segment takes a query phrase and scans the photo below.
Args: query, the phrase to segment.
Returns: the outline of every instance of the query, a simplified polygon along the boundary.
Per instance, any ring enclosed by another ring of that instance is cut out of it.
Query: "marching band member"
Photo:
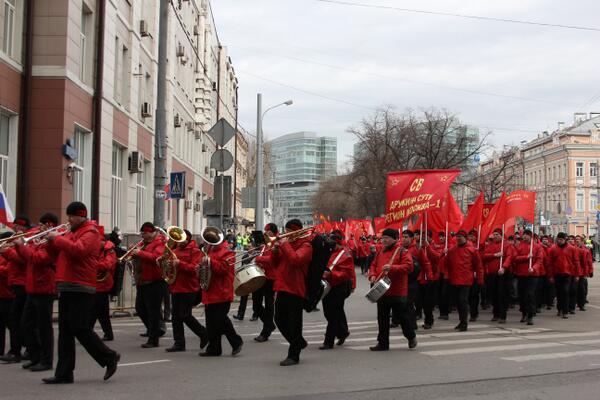
[[[177,268],[177,273],[175,281],[169,288],[172,295],[172,303],[173,307],[172,320],[174,343],[172,347],[166,349],[167,352],[178,352],[186,350],[186,346],[184,330],[184,323],[195,334],[200,338],[200,349],[203,349],[208,343],[208,338],[206,328],[194,317],[192,312],[193,308],[197,303],[198,293],[200,289],[198,277],[198,266],[202,259],[202,253],[198,247],[197,243],[192,239],[192,234],[188,230],[184,230],[186,234],[186,240],[178,244],[174,251],[177,258],[172,260],[173,268]]]
[[[568,319],[569,309],[569,294],[571,283],[571,279],[577,276],[579,269],[579,257],[577,251],[574,247],[567,243],[567,235],[563,232],[559,232],[556,237],[556,243],[552,246],[548,252],[548,269],[547,273],[551,282],[554,282],[556,286],[556,291],[558,315],[564,319]]]
[[[408,306],[410,319],[413,325],[413,328],[417,329],[417,312],[416,310],[418,302],[421,310],[421,304],[418,300],[419,289],[420,285],[419,280],[425,281],[426,277],[432,275],[432,269],[429,260],[420,244],[420,230],[411,231],[409,230],[402,231],[402,247],[407,250],[413,259],[413,270],[409,275],[409,287],[408,298],[409,302]]]
[[[107,368],[103,380],[107,380],[116,372],[120,354],[106,346],[90,327],[89,321],[93,308],[97,276],[97,257],[100,250],[101,237],[94,222],[87,219],[87,210],[85,204],[78,202],[72,202],[67,208],[68,221],[70,225],[70,231],[61,236],[57,231],[50,232],[45,236],[49,243],[48,250],[57,256],[56,267],[56,281],[59,294],[59,323],[58,360],[54,377],[42,379],[46,384],[56,384],[73,383],[73,373],[75,366],[75,337],[100,366]]]
[[[203,244],[207,254],[202,260],[203,264],[209,262],[211,277],[209,288],[202,293],[202,302],[205,306],[205,313],[208,342],[205,352],[201,352],[199,356],[206,357],[220,356],[222,352],[221,340],[224,334],[232,348],[232,356],[238,355],[242,351],[243,340],[237,333],[228,315],[234,296],[233,292],[234,270],[232,265],[235,260],[235,253],[229,249],[228,243],[224,242],[218,245],[212,245],[207,242]],[[215,237],[214,243],[219,238]],[[204,235],[213,234],[209,232]]]
[[[54,298],[56,293],[55,274],[55,257],[48,252],[48,243],[32,244],[23,244],[22,239],[17,239],[15,249],[26,262],[26,286],[27,298],[23,313],[22,323],[25,342],[30,353],[30,361],[22,366],[32,372],[51,370],[53,366],[54,336],[52,324],[52,315]],[[40,219],[40,229],[44,231],[58,226],[58,216],[47,212]]]
[[[22,317],[27,295],[26,294],[26,262],[16,250],[14,241],[0,245],[0,255],[7,261],[8,269],[8,282],[15,296],[11,304],[10,317],[10,345],[11,349],[6,355],[0,358],[0,360],[9,363],[16,363],[21,362],[21,349],[24,345],[23,341],[24,335],[22,325]],[[13,228],[15,235],[27,232],[30,228],[30,221],[28,217],[22,215],[15,218],[13,224]]]
[[[549,255],[549,251],[552,246],[549,236],[543,235],[541,239],[541,243],[544,256],[543,264],[545,272],[543,277],[541,277],[542,291],[542,297],[541,302],[546,305],[546,310],[551,310],[554,304],[554,300],[556,296],[556,289],[554,284],[550,282],[548,273]]]
[[[113,241],[104,240],[103,227],[98,227],[102,238],[99,260],[97,266],[97,274],[100,279],[97,284],[94,306],[90,325],[93,330],[97,320],[99,321],[104,335],[102,341],[110,341],[114,340],[114,336],[110,319],[110,293],[114,284],[114,274],[117,263],[117,257]]]
[[[275,330],[274,315],[274,292],[273,287],[275,280],[275,275],[276,271],[273,269],[272,262],[271,253],[265,255],[261,255],[255,258],[255,262],[263,268],[267,279],[264,285],[252,294],[254,308],[254,312],[260,319],[263,324],[261,332],[254,340],[258,342],[266,342],[271,334]],[[278,235],[278,226],[274,223],[270,223],[265,226],[264,233],[273,239]],[[264,298],[264,307],[263,305]]]
[[[289,342],[288,356],[279,364],[283,366],[298,365],[301,351],[306,347],[307,343],[302,334],[304,301],[306,294],[306,284],[305,280],[308,272],[308,268],[312,258],[312,248],[309,237],[300,237],[293,241],[289,241],[286,237],[275,242],[272,257],[273,266],[276,271],[276,280],[273,287],[276,293],[275,308],[275,322],[282,335]],[[301,221],[297,219],[291,219],[285,224],[285,233],[296,231],[303,229]]]
[[[377,340],[377,345],[370,347],[370,351],[389,351],[390,311],[399,319],[403,334],[407,338],[409,348],[416,348],[417,342],[414,327],[409,317],[407,306],[408,284],[408,275],[413,269],[413,261],[409,252],[403,249],[398,240],[398,230],[388,228],[383,231],[382,236],[383,249],[375,257],[370,267],[368,276],[371,283],[375,283],[380,276],[387,275],[391,281],[391,286],[377,302],[378,335]]]
[[[467,331],[468,327],[469,303],[469,290],[476,278],[479,285],[483,284],[483,270],[478,250],[467,241],[467,233],[463,230],[459,230],[455,235],[456,245],[449,249],[448,253],[443,262],[443,270],[451,286],[453,295],[455,297],[460,321],[455,329],[461,331]]]
[[[4,258],[0,257],[0,356],[4,356],[5,346],[6,332],[10,327],[10,310],[11,304],[15,296],[8,283],[8,266]],[[0,234],[0,239],[4,239],[10,237],[11,233],[7,232],[1,235]]]
[[[345,299],[349,296],[352,290],[353,280],[354,264],[351,254],[342,246],[343,240],[343,235],[341,231],[337,230],[332,232],[331,239],[336,242],[335,248],[331,255],[327,265],[327,268],[323,274],[323,279],[327,280],[331,286],[330,292],[322,299],[324,317],[327,319],[327,326],[323,345],[318,348],[321,350],[333,349],[335,337],[339,337],[338,345],[342,345],[349,335],[344,308]]]
[[[482,258],[485,270],[485,283],[487,290],[487,294],[492,306],[492,322],[506,323],[507,312],[508,308],[508,287],[509,283],[506,279],[506,271],[510,265],[508,257],[508,253],[506,249],[508,242],[502,245],[502,229],[496,229],[493,233],[491,242],[486,245]]]
[[[151,222],[145,222],[140,229],[141,235],[144,242],[143,248],[132,250],[130,254],[139,261],[139,267],[141,270],[139,280],[136,284],[137,292],[135,308],[138,315],[146,327],[148,338],[147,342],[141,345],[142,348],[154,348],[159,346],[159,338],[165,333],[161,326],[161,304],[163,299],[165,282],[162,276],[162,272],[160,267],[157,263],[157,259],[163,255],[165,248],[165,239]]]

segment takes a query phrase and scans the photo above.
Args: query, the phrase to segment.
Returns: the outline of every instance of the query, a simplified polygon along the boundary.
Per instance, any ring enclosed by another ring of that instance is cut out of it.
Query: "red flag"
[[[440,208],[431,210],[427,212],[427,230],[431,230],[434,234],[440,232],[445,232],[446,226],[446,222],[448,222],[448,232],[456,232],[463,222],[464,216],[460,208],[448,189],[446,196],[442,202]],[[423,222],[423,229],[425,229],[425,221],[424,214],[422,214],[414,225],[415,229],[421,229],[421,222]]]
[[[440,208],[445,195],[454,179],[460,174],[460,170],[418,170],[414,171],[394,172],[388,174],[387,181],[386,222],[387,226],[395,223],[400,223],[413,215],[418,215],[428,210]]]
[[[386,227],[385,222],[385,217],[376,217],[375,219],[374,217],[375,233],[377,236],[381,236],[381,235],[383,231]]]
[[[506,218],[516,217],[520,217],[531,223],[533,223],[535,219],[535,214],[536,194],[537,193],[523,190],[516,190],[509,194],[506,199],[507,207]]]
[[[483,224],[483,215],[484,199],[484,195],[482,191],[475,202],[471,205],[469,205],[468,214],[461,227],[464,230],[468,232],[473,229],[479,230],[481,225]]]
[[[502,192],[500,197],[490,212],[488,219],[483,223],[482,228],[480,234],[480,243],[484,243],[485,241],[494,230],[501,227],[506,221],[506,196],[505,192]]]

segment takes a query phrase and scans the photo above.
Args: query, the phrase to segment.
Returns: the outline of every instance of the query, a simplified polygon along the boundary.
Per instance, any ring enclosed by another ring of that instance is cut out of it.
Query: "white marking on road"
[[[539,339],[553,339],[571,337],[581,337],[596,336],[600,335],[600,331],[592,331],[590,332],[578,332],[566,333],[534,334],[524,336],[524,338]]]
[[[600,309],[600,306],[589,304],[587,304],[586,307],[589,307],[595,309]]]
[[[531,343],[532,344],[498,346],[480,347],[475,347],[456,349],[452,349],[421,352],[421,354],[432,356],[463,355],[490,352],[511,351],[525,350],[534,349],[556,347],[566,346],[560,343]]]
[[[600,350],[586,350],[582,351],[566,352],[541,354],[529,355],[525,356],[505,357],[501,358],[504,360],[518,362],[522,362],[544,360],[561,359],[574,357],[589,356],[600,355]]]
[[[165,359],[163,360],[157,360],[140,362],[128,363],[122,364],[118,364],[119,367],[125,367],[130,366],[143,365],[159,363],[171,362],[171,360]]]
[[[520,341],[524,339],[517,337],[503,337],[501,338],[495,337],[493,338],[470,339],[456,340],[437,341],[419,342],[418,345],[420,347],[424,347],[443,346],[448,345],[473,344],[484,343],[503,342]],[[346,342],[354,341],[355,342],[374,341],[374,338],[361,338],[359,339],[347,339]],[[347,348],[354,350],[364,350],[368,348],[361,346],[350,346]],[[394,336],[389,338],[391,340],[404,339],[404,336]]]

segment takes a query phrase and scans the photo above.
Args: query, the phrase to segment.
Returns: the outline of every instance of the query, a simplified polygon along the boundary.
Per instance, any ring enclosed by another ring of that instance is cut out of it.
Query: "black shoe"
[[[21,360],[25,360],[29,361],[30,359],[30,355],[27,350],[25,350],[21,358]]]
[[[422,325],[423,329],[428,330],[432,329],[432,325],[430,324],[424,324]]]
[[[389,347],[385,347],[380,345],[381,344],[376,344],[378,345],[372,346],[368,349],[371,351],[388,351],[389,349]]]
[[[462,325],[461,327],[460,325],[459,331],[462,332],[466,332],[468,329],[467,325]]]
[[[159,338],[164,336],[166,333],[167,332],[166,329],[161,329],[158,336]]]
[[[399,325],[400,324],[394,323],[392,322],[390,325],[391,328],[397,328]]]
[[[582,311],[586,311],[586,310],[585,306],[583,306],[578,308],[580,309],[578,310]]]
[[[29,369],[38,363],[31,361],[29,361],[27,362],[22,365],[23,370],[24,369]]]
[[[149,339],[149,341],[141,345],[141,348],[154,348],[159,347],[158,341],[150,341]]]
[[[417,347],[417,341],[416,337],[408,341],[408,345],[409,349],[413,349]]]
[[[257,321],[258,319],[258,317],[253,315],[250,319],[250,321]]]
[[[15,355],[11,353],[7,353],[7,354],[1,357],[0,356],[0,361],[4,361],[3,362],[8,364],[19,363],[21,362],[22,358],[20,355]]]
[[[563,313],[562,316],[563,319],[568,319],[568,315],[565,313]]]
[[[139,336],[142,337],[147,337],[150,335],[146,332],[144,333],[140,333]]]
[[[574,310],[571,310],[570,312],[569,310],[569,314],[574,315],[576,314]]]
[[[52,370],[52,365],[39,363],[34,365],[29,368],[29,371],[34,372],[38,372]]]
[[[72,384],[74,381],[73,377],[67,378],[63,378],[51,377],[49,378],[43,378],[42,381],[46,384]]]
[[[208,344],[208,338],[207,334],[205,334],[201,336],[200,341],[200,349],[204,349]]]
[[[328,350],[333,349],[333,345],[325,344],[322,345],[317,349],[322,350]]]
[[[527,321],[527,325],[534,325],[532,318],[528,318]]]
[[[522,317],[520,321],[521,323],[525,323],[527,321],[527,317],[526,315],[522,315]]]
[[[551,310],[552,308],[552,306],[546,306],[546,310]]]
[[[302,338],[303,342],[301,346],[301,350],[303,350],[308,346],[308,342],[303,338],[303,340]]]
[[[113,360],[110,361],[106,367],[106,371],[104,376],[103,379],[105,381],[111,378],[115,373],[117,369],[120,358],[121,357],[119,353],[115,353]]]
[[[506,324],[506,319],[504,318],[499,319],[499,324]]]
[[[200,352],[198,355],[201,357],[218,357],[222,354],[212,353],[211,353],[204,351],[206,352]]]
[[[237,346],[232,349],[232,351],[231,355],[234,356],[238,355],[241,351],[243,346],[243,342]]]
[[[460,322],[459,324],[454,327],[454,330],[458,330],[456,331],[460,330],[460,329],[462,325]]]
[[[167,352],[185,352],[186,350],[184,346],[173,345],[173,346],[166,349],[164,350]]]
[[[447,315],[441,315],[437,318],[440,320],[449,320],[449,316]]]
[[[235,320],[243,321],[244,319],[243,315],[242,317],[241,317],[237,315],[233,315],[232,318],[237,319]]]
[[[254,338],[254,341],[261,343],[268,341],[268,337],[264,336],[262,334]]]
[[[288,366],[295,365],[299,364],[299,360],[295,360],[290,358],[287,358],[280,362],[280,366]]]
[[[351,335],[349,334],[348,334],[344,337],[339,338],[336,344],[336,345],[341,346],[345,343],[346,339]]]
[[[112,335],[105,335],[102,337],[102,341],[112,341],[114,340],[114,336]]]

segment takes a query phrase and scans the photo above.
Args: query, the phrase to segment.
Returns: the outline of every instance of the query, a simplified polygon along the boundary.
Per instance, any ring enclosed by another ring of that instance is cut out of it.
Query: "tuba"
[[[216,246],[220,244],[224,241],[224,233],[218,228],[209,226],[203,230],[201,235],[204,243],[203,244],[202,250],[204,257],[198,269],[200,288],[205,291],[209,289],[211,278],[211,274],[210,257],[208,256],[208,252],[204,245],[205,244]]]
[[[186,241],[187,236],[184,230],[176,226],[170,226],[166,232],[160,228],[159,231],[165,235],[168,240],[165,246],[165,250],[162,256],[156,261],[162,270],[162,276],[166,283],[170,285],[175,282],[177,275],[177,269],[173,264],[173,260],[177,259],[177,257],[173,251],[172,246]]]

